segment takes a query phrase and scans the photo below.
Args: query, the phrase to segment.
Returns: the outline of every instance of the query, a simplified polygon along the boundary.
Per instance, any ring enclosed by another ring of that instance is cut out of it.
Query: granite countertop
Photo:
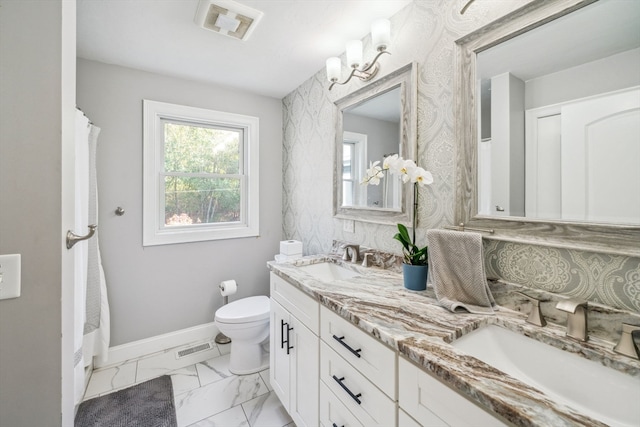
[[[495,315],[479,315],[451,312],[438,305],[432,290],[418,292],[406,290],[402,284],[402,276],[396,271],[377,268],[367,268],[346,263],[342,265],[363,274],[350,279],[327,282],[318,280],[298,267],[319,262],[341,262],[334,256],[309,256],[292,262],[284,263],[268,262],[269,269],[347,320],[375,337],[471,400],[517,426],[596,426],[605,425],[553,400],[540,391],[451,346],[450,342],[482,325],[493,324],[518,332],[640,378],[640,362],[613,352],[611,342],[592,335],[587,343],[579,343],[566,337],[564,327],[550,323],[544,328],[525,323],[526,314],[505,307],[509,292],[505,292],[506,283],[489,282],[498,305]]]

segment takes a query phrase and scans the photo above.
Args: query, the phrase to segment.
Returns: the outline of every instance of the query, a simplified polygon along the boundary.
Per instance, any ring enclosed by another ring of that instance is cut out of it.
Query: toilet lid
[[[264,296],[254,296],[241,299],[230,303],[217,310],[215,316],[215,320],[224,323],[244,323],[261,320],[269,318],[270,308],[270,301],[268,297]]]

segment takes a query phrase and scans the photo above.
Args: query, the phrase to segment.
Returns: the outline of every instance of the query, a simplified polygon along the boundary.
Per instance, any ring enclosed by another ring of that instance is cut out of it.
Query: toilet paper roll
[[[221,282],[219,286],[220,290],[222,296],[228,296],[236,293],[237,291],[237,285],[235,281],[236,280],[226,280]]]

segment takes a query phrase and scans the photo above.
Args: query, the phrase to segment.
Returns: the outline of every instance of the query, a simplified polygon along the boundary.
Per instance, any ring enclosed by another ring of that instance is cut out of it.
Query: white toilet
[[[242,375],[254,373],[266,369],[269,365],[268,353],[264,351],[262,344],[266,341],[269,335],[270,301],[267,296],[253,296],[234,301],[218,309],[215,314],[215,322],[221,332],[231,339],[230,364],[229,370],[235,374]]]

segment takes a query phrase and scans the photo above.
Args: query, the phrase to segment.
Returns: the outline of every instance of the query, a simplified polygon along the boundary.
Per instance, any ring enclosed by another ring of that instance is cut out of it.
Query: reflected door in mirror
[[[583,8],[477,53],[477,146],[478,214],[485,216],[621,224],[640,224],[640,98],[640,1],[598,1]],[[589,39],[575,28],[589,28]]]

